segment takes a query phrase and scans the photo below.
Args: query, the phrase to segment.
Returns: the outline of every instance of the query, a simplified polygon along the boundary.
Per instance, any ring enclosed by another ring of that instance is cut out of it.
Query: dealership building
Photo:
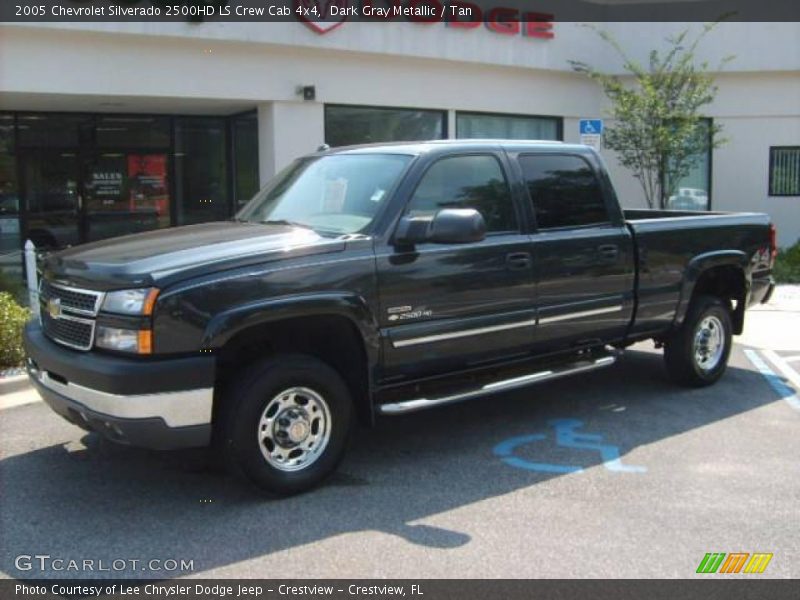
[[[333,28],[298,21],[281,23],[208,22],[0,24],[0,261],[4,270],[19,270],[23,240],[32,239],[38,247],[60,247],[137,231],[229,218],[264,182],[293,159],[320,146],[440,138],[503,138],[580,140],[579,120],[604,117],[608,102],[596,84],[571,70],[569,60],[580,60],[610,72],[622,73],[620,58],[594,32],[577,23],[556,23],[542,35],[528,35],[481,26],[469,28],[401,21],[386,23],[344,22]],[[727,143],[703,156],[670,201],[677,208],[768,212],[778,226],[780,246],[790,245],[800,238],[800,23],[722,23],[699,44],[699,59],[714,65],[734,56],[715,77],[718,93],[706,116],[722,128]],[[612,23],[603,25],[633,57],[646,61],[649,51],[683,26],[671,23]],[[602,150],[623,205],[643,206],[643,195],[637,183],[608,150]]]

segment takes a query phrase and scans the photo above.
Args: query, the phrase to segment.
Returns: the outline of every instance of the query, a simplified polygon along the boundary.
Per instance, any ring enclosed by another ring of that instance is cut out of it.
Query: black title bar
[[[711,575],[704,579],[678,580],[385,580],[271,580],[243,579],[111,580],[0,580],[0,597],[6,600],[82,600],[88,598],[107,600],[286,600],[291,599],[314,600],[326,599],[347,600],[404,598],[408,600],[464,600],[473,598],[507,600],[565,600],[573,598],[583,600],[780,600],[797,598],[797,581],[760,579],[756,576],[729,576]]]
[[[536,22],[695,22],[720,20],[756,22],[781,21],[800,21],[800,2],[796,0],[634,0],[622,2],[615,0],[283,0],[3,0],[0,4],[0,22],[60,22],[79,21],[108,22],[179,21],[199,23],[210,21],[235,22],[285,22],[300,21],[317,24],[322,31],[346,21],[388,22],[407,21],[423,23],[445,22],[455,27],[484,23]]]

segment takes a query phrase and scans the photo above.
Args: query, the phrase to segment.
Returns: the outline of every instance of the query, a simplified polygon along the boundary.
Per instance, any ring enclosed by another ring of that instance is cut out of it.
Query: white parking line
[[[762,351],[765,357],[777,367],[792,384],[796,390],[800,390],[800,374],[794,369],[781,357],[775,352],[775,351],[767,349]]]
[[[791,362],[800,361],[800,355],[793,355],[795,356],[791,356],[783,357],[783,360],[787,362]]]
[[[783,379],[774,372],[755,350],[747,348],[743,350],[749,360],[764,377],[776,393],[794,409],[800,411],[800,400],[795,390],[785,383]]]

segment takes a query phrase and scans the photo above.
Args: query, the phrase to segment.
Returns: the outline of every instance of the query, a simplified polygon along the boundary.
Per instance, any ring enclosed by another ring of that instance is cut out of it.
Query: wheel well
[[[335,315],[322,315],[293,318],[264,324],[252,327],[235,335],[217,352],[217,379],[215,389],[224,390],[227,384],[236,373],[253,361],[267,356],[288,353],[299,353],[316,357],[334,368],[344,379],[351,391],[359,419],[366,423],[371,423],[372,415],[370,403],[367,356],[363,340],[355,324],[346,317]],[[215,399],[215,410],[219,403]]]
[[[694,287],[691,300],[700,295],[712,295],[728,302],[731,310],[734,334],[742,334],[746,304],[746,288],[744,272],[739,266],[728,265],[711,268],[703,272]]]

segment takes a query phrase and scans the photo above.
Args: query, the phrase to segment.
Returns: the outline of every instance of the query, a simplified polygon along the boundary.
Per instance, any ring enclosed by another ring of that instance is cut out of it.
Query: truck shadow
[[[711,389],[687,390],[668,383],[658,353],[631,351],[617,365],[603,371],[439,409],[380,421],[375,429],[360,429],[340,470],[323,488],[290,499],[272,500],[220,471],[207,469],[201,452],[156,453],[118,446],[63,424],[69,442],[32,450],[0,460],[0,519],[3,554],[0,570],[14,577],[86,577],[93,573],[20,571],[14,565],[14,556],[39,553],[78,559],[88,558],[191,559],[198,574],[347,533],[372,530],[395,535],[416,544],[437,548],[454,548],[470,543],[471,535],[416,522],[431,516],[557,478],[560,473],[509,466],[495,454],[498,444],[511,438],[541,433],[547,440],[519,450],[523,459],[536,464],[571,465],[587,469],[604,464],[600,453],[551,443],[553,419],[578,419],[583,433],[603,435],[603,443],[618,447],[623,464],[637,464],[630,451],[780,400],[757,372],[731,367],[723,380]],[[133,577],[163,577],[171,574],[123,570],[109,575]],[[43,405],[26,406],[44,419],[55,419]],[[651,475],[618,473],[619,478]]]

